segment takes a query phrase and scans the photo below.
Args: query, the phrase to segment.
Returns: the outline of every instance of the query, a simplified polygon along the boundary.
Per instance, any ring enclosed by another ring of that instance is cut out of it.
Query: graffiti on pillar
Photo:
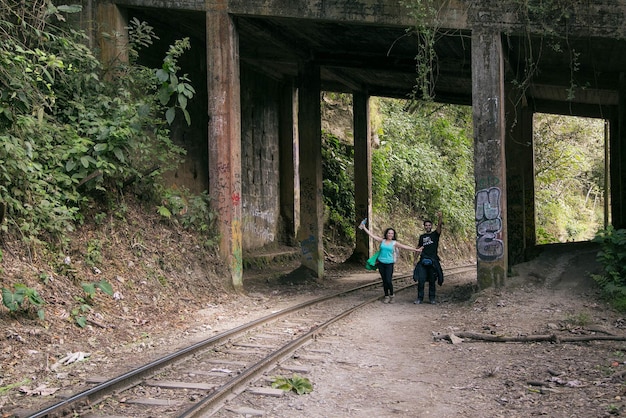
[[[493,261],[501,258],[504,254],[504,244],[502,238],[501,197],[501,190],[495,187],[485,189],[481,189],[476,193],[475,202],[475,214],[477,237],[477,253],[479,258],[484,261]]]
[[[499,105],[499,101],[497,97],[489,97],[486,102],[483,106],[483,115],[486,115],[487,124],[490,126],[496,124],[499,118],[498,117]]]
[[[266,243],[274,241],[275,236],[271,228],[275,228],[276,224],[275,214],[271,210],[249,209],[248,211],[249,215],[244,215],[244,220],[243,224],[245,233]]]
[[[477,179],[476,184],[476,189],[484,189],[495,186],[499,185],[500,181],[500,179],[496,176],[494,176],[490,175],[483,178]]]
[[[219,214],[228,214],[230,211],[230,202],[226,201],[228,200],[228,194],[224,193],[230,189],[228,178],[228,174],[230,170],[230,166],[226,163],[218,163],[217,166],[218,175],[217,176],[217,186],[218,190],[216,194],[218,198],[217,206]],[[225,225],[230,225],[230,216],[220,216],[221,222]]]
[[[310,234],[308,238],[301,241],[301,246],[303,259],[309,261],[313,260],[314,256],[314,251],[316,247],[316,241],[314,236]]]
[[[231,230],[232,238],[232,249],[231,270],[235,276],[239,277],[242,273],[243,262],[242,253],[242,232],[241,223],[238,221],[233,221]]]
[[[240,204],[241,198],[239,193],[233,193],[231,197],[232,203],[233,206],[237,206]]]

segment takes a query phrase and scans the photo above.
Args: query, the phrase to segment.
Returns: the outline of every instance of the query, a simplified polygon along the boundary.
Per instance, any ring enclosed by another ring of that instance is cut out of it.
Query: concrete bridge
[[[221,256],[229,262],[234,287],[242,286],[242,255],[245,250],[280,242],[301,247],[301,263],[322,278],[324,270],[320,91],[333,91],[353,94],[355,163],[355,222],[371,215],[371,156],[369,122],[369,97],[376,96],[407,98],[415,91],[431,95],[439,102],[472,105],[474,119],[476,244],[479,284],[486,286],[502,283],[510,264],[524,261],[535,245],[535,231],[532,114],[538,112],[602,118],[608,125],[610,220],[616,228],[626,227],[624,171],[625,141],[626,0],[575,1],[570,2],[423,0],[408,8],[401,0],[112,0],[83,0],[82,22],[105,60],[119,56],[121,45],[105,42],[100,33],[118,31],[123,37],[129,20],[135,17],[152,25],[162,39],[143,55],[144,62],[163,55],[164,49],[176,38],[191,37],[193,52],[180,63],[197,88],[202,85],[192,110],[193,127],[174,126],[173,138],[188,150],[188,158],[174,180],[198,192],[208,189],[220,218]],[[429,69],[418,84],[415,59],[421,52]],[[360,235],[354,253],[365,258],[370,251],[371,243]],[[431,40],[433,47],[423,47]]]

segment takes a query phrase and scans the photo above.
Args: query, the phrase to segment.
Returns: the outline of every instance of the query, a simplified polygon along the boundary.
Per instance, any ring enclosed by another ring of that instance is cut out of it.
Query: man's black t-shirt
[[[418,247],[424,247],[422,253],[422,258],[424,257],[433,259],[438,260],[438,247],[440,235],[436,230],[431,232],[420,235],[419,240]]]

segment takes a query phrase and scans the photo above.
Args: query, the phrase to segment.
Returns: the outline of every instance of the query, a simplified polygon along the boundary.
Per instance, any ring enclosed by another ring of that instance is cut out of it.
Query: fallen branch
[[[568,342],[609,341],[626,341],[626,336],[606,335],[568,336],[559,336],[555,334],[543,335],[528,335],[512,337],[502,336],[497,335],[468,332],[458,332],[460,333],[446,335],[437,333],[434,336],[435,341],[444,339],[454,343],[460,338],[462,340],[474,340],[494,342],[502,342],[506,343],[511,342],[553,342],[557,343]]]

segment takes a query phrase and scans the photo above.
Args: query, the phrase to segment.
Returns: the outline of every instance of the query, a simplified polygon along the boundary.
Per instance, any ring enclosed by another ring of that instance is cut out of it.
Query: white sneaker
[[[394,303],[394,295],[391,295],[389,298],[389,303]]]
[[[390,303],[390,298],[389,296],[385,296],[382,302],[385,303]]]

